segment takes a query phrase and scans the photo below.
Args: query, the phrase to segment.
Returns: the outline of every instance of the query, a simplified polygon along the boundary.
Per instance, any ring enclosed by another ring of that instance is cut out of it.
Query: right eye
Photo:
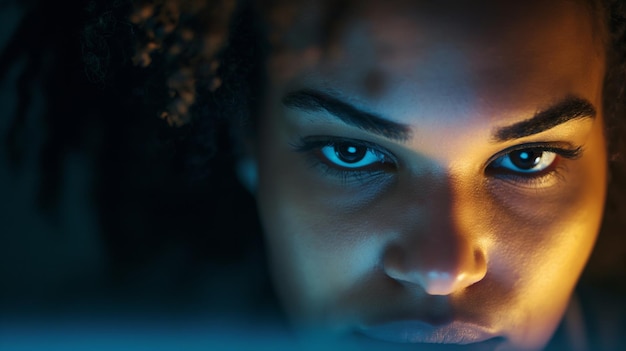
[[[353,144],[346,142],[339,142],[337,143],[331,143],[325,146],[321,147],[320,152],[326,159],[328,162],[337,166],[350,169],[357,169],[367,167],[375,164],[388,162],[388,158],[382,153],[372,148],[354,143]]]
[[[305,153],[313,165],[329,177],[338,178],[346,185],[354,181],[362,184],[381,175],[392,173],[396,168],[397,162],[394,156],[384,148],[376,144],[361,140],[324,136],[309,136],[299,140],[297,144],[292,145],[297,152]]]

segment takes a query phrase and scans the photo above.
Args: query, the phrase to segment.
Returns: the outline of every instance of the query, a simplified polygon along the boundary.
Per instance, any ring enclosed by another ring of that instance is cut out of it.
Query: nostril
[[[472,264],[473,262],[473,267],[466,278],[467,282],[467,286],[474,284],[482,280],[486,276],[487,272],[487,263],[485,253],[483,250],[476,248],[474,251],[473,259]]]
[[[410,273],[403,267],[406,267],[405,258],[401,250],[397,247],[391,247],[386,250],[386,253],[383,259],[383,264],[382,264],[385,274],[391,278],[398,281],[411,281]]]

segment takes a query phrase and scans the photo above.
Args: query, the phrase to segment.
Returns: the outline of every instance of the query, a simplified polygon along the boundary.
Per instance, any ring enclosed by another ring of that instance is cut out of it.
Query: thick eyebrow
[[[282,100],[284,106],[308,112],[315,112],[324,110],[336,117],[345,123],[371,133],[376,134],[395,141],[404,142],[411,138],[411,129],[406,125],[390,121],[374,114],[362,111],[351,105],[325,93],[319,91],[308,89],[291,92],[284,96]]]
[[[502,142],[525,137],[539,133],[548,130],[571,120],[587,118],[595,118],[596,114],[596,110],[592,104],[587,100],[576,96],[569,96],[559,102],[543,110],[538,112],[531,118],[505,127],[500,127],[494,130],[492,138],[494,142]]]

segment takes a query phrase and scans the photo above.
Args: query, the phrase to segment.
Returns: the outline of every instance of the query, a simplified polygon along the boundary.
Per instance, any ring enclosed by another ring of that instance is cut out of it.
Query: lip
[[[436,326],[417,320],[407,320],[403,321],[396,321],[370,326],[358,328],[358,332],[368,337],[382,341],[401,343],[440,344],[449,344],[464,345],[484,343],[485,342],[494,343],[493,340],[500,341],[504,341],[486,328],[471,324],[459,322],[454,322],[446,325]]]

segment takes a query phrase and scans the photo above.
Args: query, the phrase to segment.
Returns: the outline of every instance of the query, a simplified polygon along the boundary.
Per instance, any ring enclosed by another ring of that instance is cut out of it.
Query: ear
[[[258,180],[258,169],[256,144],[257,140],[253,128],[249,123],[247,119],[242,119],[230,125],[231,144],[233,148],[233,153],[235,156],[235,171],[237,179],[244,188],[254,196],[256,195]]]
[[[236,166],[236,173],[237,177],[240,182],[252,195],[256,195],[257,186],[258,182],[258,170],[256,158],[249,156],[243,156],[237,161]]]

